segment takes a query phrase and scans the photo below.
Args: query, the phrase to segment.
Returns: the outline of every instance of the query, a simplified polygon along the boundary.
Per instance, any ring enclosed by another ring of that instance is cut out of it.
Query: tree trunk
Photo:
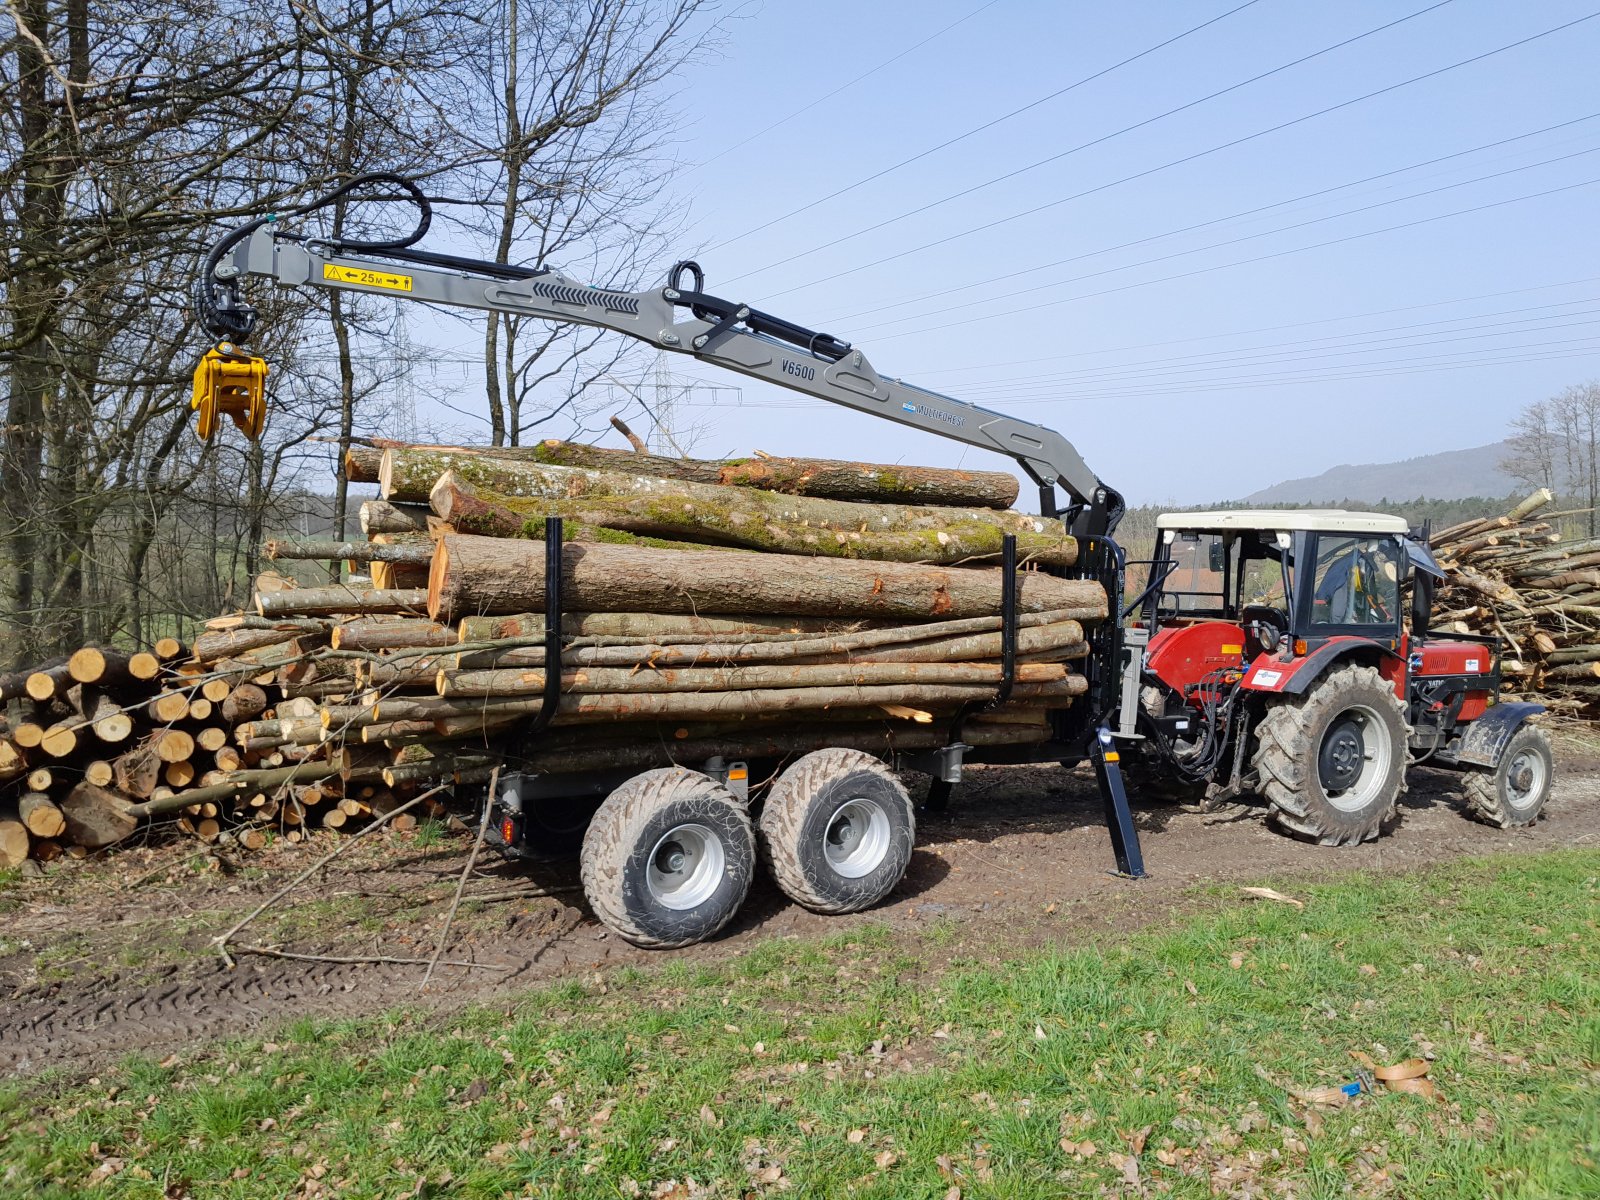
[[[620,668],[586,668],[562,672],[561,694],[706,692],[740,690],[891,685],[981,685],[996,687],[1001,683],[1002,667],[991,663],[887,663],[861,662],[832,664],[762,665],[732,668],[695,668],[671,670]],[[439,670],[435,674],[437,694],[449,697],[538,697],[544,685],[545,673],[542,669]],[[1020,664],[1015,671],[1018,683],[1050,683],[1066,679],[1066,668],[1058,663]]]
[[[715,461],[671,458],[550,439],[529,447],[412,446],[383,439],[371,439],[376,448],[401,450],[414,449],[503,459],[507,461],[625,472],[687,482],[749,487],[762,490],[838,500],[1006,509],[1016,502],[1019,482],[1010,473],[810,459],[760,457]]]
[[[330,540],[284,540],[272,539],[264,544],[264,555],[270,560],[284,559],[297,560],[307,559],[352,560],[426,565],[431,560],[432,540],[416,542],[383,543]]]
[[[901,685],[807,687],[698,693],[569,694],[561,697],[556,720],[564,725],[589,721],[639,721],[666,717],[733,718],[756,713],[805,712],[840,706],[860,707],[902,703],[923,708],[954,708],[971,701],[987,701],[996,693],[991,685]],[[374,718],[382,721],[428,716],[436,720],[457,717],[496,719],[540,710],[542,699],[482,700],[440,698],[380,700],[373,708]],[[1013,689],[1013,698],[1056,702],[1062,707],[1087,689],[1082,676],[1070,676],[1052,683],[1018,683]]]
[[[1005,532],[1017,536],[1019,556],[1049,565],[1069,565],[1077,559],[1076,543],[1056,520],[983,509],[951,509],[880,504],[869,505],[648,479],[633,481],[646,486],[637,494],[626,494],[627,476],[611,475],[597,488],[606,494],[585,494],[576,480],[546,479],[541,497],[525,498],[497,495],[449,470],[438,476],[430,494],[433,510],[457,532],[485,536],[543,538],[545,517],[561,516],[579,526],[571,540],[614,540],[589,531],[607,530],[626,535],[823,557],[956,564],[998,556]],[[517,471],[547,473],[565,469],[517,467]]]
[[[419,615],[427,608],[428,589],[401,589],[385,591],[355,588],[343,584],[325,587],[289,589],[273,593],[257,593],[256,608],[262,616],[294,614],[316,615],[406,613]]]
[[[994,615],[1001,601],[1001,572],[840,560],[821,567],[814,560],[786,555],[732,555],[715,552],[668,551],[594,544],[564,547],[565,605],[576,611],[653,611],[683,613],[753,614],[920,619]],[[524,612],[544,606],[544,544],[452,535],[441,540],[434,556],[427,596],[428,615]],[[1081,607],[1105,615],[1106,593],[1097,583],[1026,572],[1017,578],[1019,612]]]
[[[457,644],[459,639],[455,630],[448,626],[425,620],[398,619],[348,622],[335,627],[332,632],[331,645],[333,649],[375,651],[408,648],[447,647]]]

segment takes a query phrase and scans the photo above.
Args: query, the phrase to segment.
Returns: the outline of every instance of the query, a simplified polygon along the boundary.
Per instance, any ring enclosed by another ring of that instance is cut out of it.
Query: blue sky
[[[1058,428],[1074,441],[1094,469],[1135,503],[1198,504],[1347,462],[1386,461],[1496,441],[1521,405],[1600,374],[1600,177],[1600,17],[1268,134],[1260,132],[1554,28],[1596,11],[1584,3],[1445,2],[1320,4],[1232,1],[1127,5],[966,0],[873,3],[767,1],[743,7],[719,50],[686,70],[670,103],[681,116],[679,196],[689,207],[684,247],[705,265],[708,290],[834,334],[861,347],[879,371]],[[774,452],[974,466],[1004,461],[674,357],[674,375],[740,386],[678,416],[698,426],[696,454]],[[1206,28],[873,181],[850,185],[1220,16]],[[1211,99],[1202,98],[1351,38],[1358,40]],[[747,142],[745,138],[811,104],[810,110]]]

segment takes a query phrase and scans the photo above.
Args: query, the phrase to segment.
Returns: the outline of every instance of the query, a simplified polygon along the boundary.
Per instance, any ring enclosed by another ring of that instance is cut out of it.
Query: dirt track
[[[1546,819],[1530,830],[1502,832],[1469,821],[1460,813],[1457,776],[1419,768],[1390,835],[1358,848],[1330,850],[1295,842],[1268,830],[1256,808],[1230,807],[1205,816],[1162,807],[1137,814],[1150,878],[1138,882],[1116,878],[1093,779],[1086,769],[1000,768],[974,770],[956,793],[948,816],[924,819],[908,876],[884,906],[856,917],[826,918],[804,912],[762,880],[729,933],[713,943],[672,952],[642,952],[607,934],[580,905],[575,864],[488,864],[473,894],[535,885],[553,895],[490,900],[465,906],[447,955],[500,969],[442,969],[426,996],[417,994],[421,967],[242,957],[230,972],[208,942],[331,846],[281,847],[259,871],[196,870],[192,845],[150,852],[155,873],[129,859],[117,872],[91,863],[20,884],[0,913],[0,1072],[27,1074],[57,1063],[86,1069],[135,1050],[160,1053],[201,1039],[261,1033],[301,1015],[355,1015],[409,1002],[447,1008],[514,992],[546,980],[736,953],[764,938],[826,934],[863,922],[885,922],[910,934],[941,921],[953,931],[946,953],[1068,939],[1160,920],[1180,904],[1183,890],[1198,882],[1305,877],[1358,868],[1401,870],[1457,856],[1600,844],[1600,762],[1568,754]],[[291,951],[343,956],[428,957],[465,852],[457,842],[431,848],[397,837],[348,856],[265,916],[246,936]]]

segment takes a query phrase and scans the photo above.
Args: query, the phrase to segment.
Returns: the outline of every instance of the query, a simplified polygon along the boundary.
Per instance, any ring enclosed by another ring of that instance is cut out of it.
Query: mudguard
[[[1380,672],[1396,683],[1401,677],[1399,671],[1404,661],[1385,644],[1361,637],[1335,636],[1304,657],[1286,662],[1264,655],[1257,659],[1242,681],[1246,690],[1291,696],[1301,695],[1324,675],[1327,668],[1337,661],[1353,654],[1377,652],[1381,662]]]
[[[1498,764],[1500,756],[1508,742],[1528,719],[1547,710],[1542,704],[1526,702],[1508,702],[1491,706],[1485,713],[1465,726],[1457,748],[1451,758],[1455,763],[1493,768]]]

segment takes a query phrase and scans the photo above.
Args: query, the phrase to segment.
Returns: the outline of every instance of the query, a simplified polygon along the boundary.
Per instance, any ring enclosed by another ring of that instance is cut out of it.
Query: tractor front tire
[[[1257,727],[1253,762],[1260,792],[1268,802],[1274,822],[1292,835],[1328,846],[1352,845],[1376,838],[1393,815],[1398,795],[1404,790],[1408,737],[1402,709],[1392,686],[1375,668],[1351,663],[1336,667],[1302,696],[1280,700],[1269,709]]]
[[[583,841],[580,862],[583,889],[598,919],[631,943],[648,948],[674,948],[705,940],[725,926],[745,900],[753,878],[756,855],[754,834],[747,812],[721,784],[698,772],[676,767],[648,771],[627,781],[609,795],[591,820]]]
[[[1554,755],[1548,736],[1542,728],[1524,724],[1503,749],[1496,767],[1468,769],[1465,778],[1466,812],[1475,819],[1503,829],[1530,825],[1538,818],[1549,795],[1554,776]]]

